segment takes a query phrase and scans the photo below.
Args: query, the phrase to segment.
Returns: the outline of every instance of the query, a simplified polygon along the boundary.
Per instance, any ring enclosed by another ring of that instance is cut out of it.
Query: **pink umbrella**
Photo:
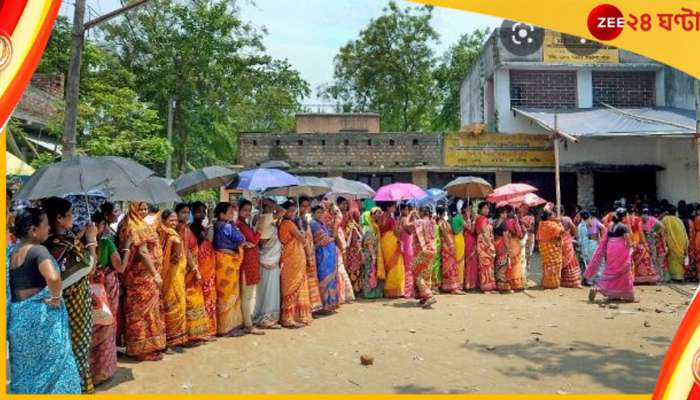
[[[530,185],[521,183],[512,183],[500,187],[494,190],[487,198],[488,202],[497,203],[501,201],[506,201],[523,196],[529,193],[532,193],[538,190],[538,189]]]
[[[533,193],[528,193],[523,196],[512,199],[507,202],[514,206],[526,205],[529,207],[535,207],[540,206],[547,203],[547,201]]]
[[[402,201],[420,198],[426,196],[426,192],[416,185],[408,183],[394,183],[379,188],[374,197],[374,201]]]

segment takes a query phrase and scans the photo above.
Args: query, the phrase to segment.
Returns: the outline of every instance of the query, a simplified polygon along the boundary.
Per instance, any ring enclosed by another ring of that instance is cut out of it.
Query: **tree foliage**
[[[383,15],[370,21],[367,27],[361,31],[358,38],[341,47],[335,58],[334,81],[320,92],[324,97],[335,101],[340,111],[371,111],[380,113],[382,131],[407,131],[450,130],[459,128],[459,90],[462,79],[475,59],[488,32],[478,30],[471,34],[465,34],[440,58],[436,57],[434,48],[440,37],[432,26],[432,7],[401,7],[392,1],[383,11]]]
[[[237,148],[237,132],[245,130],[290,130],[293,126],[293,112],[299,109],[299,100],[310,93],[308,85],[286,61],[274,59],[266,54],[262,41],[262,33],[241,19],[235,3],[229,0],[210,1],[192,0],[183,3],[169,0],[153,0],[138,12],[116,24],[106,28],[106,41],[116,48],[120,62],[134,73],[136,85],[141,96],[156,104],[163,121],[167,113],[168,103],[171,98],[176,101],[174,123],[175,170],[182,172],[193,166],[199,167],[219,163],[230,163],[236,160]]]

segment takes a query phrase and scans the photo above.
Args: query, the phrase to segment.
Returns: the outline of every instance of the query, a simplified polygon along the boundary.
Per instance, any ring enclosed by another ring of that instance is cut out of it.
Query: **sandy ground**
[[[118,375],[98,389],[111,393],[522,393],[651,393],[665,351],[682,317],[695,284],[636,287],[641,303],[608,305],[587,303],[587,290],[563,289],[545,292],[534,288],[515,295],[491,294],[441,295],[432,310],[419,309],[414,301],[394,300],[361,301],[343,306],[337,315],[316,319],[311,326],[298,330],[268,331],[267,335],[220,339],[177,355],[166,356],[161,362],[135,363],[126,358],[120,359]],[[360,354],[373,355],[375,365],[361,366]]]

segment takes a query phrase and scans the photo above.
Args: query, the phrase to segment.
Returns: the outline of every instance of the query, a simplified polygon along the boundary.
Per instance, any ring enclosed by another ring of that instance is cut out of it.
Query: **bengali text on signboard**
[[[445,135],[444,142],[444,164],[448,167],[538,167],[543,168],[554,167],[555,162],[552,143],[548,135],[518,134],[508,134],[486,133],[479,135],[474,135],[470,133],[454,133]]]

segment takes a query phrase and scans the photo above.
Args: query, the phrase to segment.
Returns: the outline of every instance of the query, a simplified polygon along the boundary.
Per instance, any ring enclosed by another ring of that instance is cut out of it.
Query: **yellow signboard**
[[[619,53],[618,49],[595,42],[587,41],[582,43],[579,38],[558,33],[546,29],[543,44],[543,62],[548,63],[587,64],[614,64],[619,63]]]
[[[552,142],[547,135],[486,133],[479,135],[474,135],[470,133],[453,133],[444,135],[444,165],[450,167],[555,167]]]

